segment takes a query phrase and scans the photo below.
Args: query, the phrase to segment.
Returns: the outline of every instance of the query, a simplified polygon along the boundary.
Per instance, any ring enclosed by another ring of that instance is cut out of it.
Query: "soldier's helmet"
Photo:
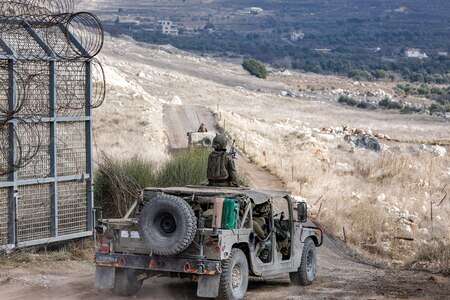
[[[215,138],[213,140],[212,147],[216,150],[226,150],[227,144],[227,138],[224,136],[226,135],[218,134],[217,134]]]
[[[270,207],[270,203],[266,202],[268,203],[266,203],[256,206],[256,213],[260,215],[261,216],[269,216],[270,214],[271,209]]]

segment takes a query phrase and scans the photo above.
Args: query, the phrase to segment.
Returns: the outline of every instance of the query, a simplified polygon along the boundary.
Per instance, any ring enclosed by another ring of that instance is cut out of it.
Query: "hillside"
[[[399,76],[412,81],[441,82],[449,83],[447,74],[450,66],[448,34],[450,30],[450,24],[447,16],[450,10],[450,3],[444,0],[384,1],[375,0],[369,1],[348,0],[328,1],[323,0],[243,1],[117,1],[97,1],[96,11],[105,22],[105,27],[112,35],[127,34],[139,41],[161,44],[169,43],[182,49],[226,56],[250,56],[280,67],[294,68],[318,73],[336,73],[353,76],[361,76],[372,79],[380,77]],[[169,20],[174,22],[178,35],[164,35],[158,29],[159,20]],[[262,12],[254,14],[249,13],[249,8],[254,6],[261,8]],[[410,54],[406,50],[411,48],[419,50]],[[417,53],[424,58],[413,58]]]
[[[308,199],[314,215],[327,227],[328,231],[377,256],[407,262],[420,254],[416,251],[425,245],[434,245],[436,239],[440,241],[436,247],[448,241],[449,202],[444,197],[450,175],[450,161],[445,147],[432,145],[439,140],[448,141],[448,121],[424,115],[408,115],[382,110],[361,110],[338,105],[332,97],[326,97],[319,91],[296,97],[280,96],[280,91],[289,90],[307,80],[326,85],[339,84],[339,78],[295,73],[281,75],[273,74],[265,81],[250,76],[238,65],[193,55],[168,46],[163,47],[138,44],[131,40],[108,38],[101,60],[105,63],[109,88],[108,103],[97,112],[95,134],[98,148],[122,158],[140,154],[158,162],[166,156],[166,135],[163,129],[162,108],[163,104],[207,106],[219,115],[221,124],[236,140],[238,145],[252,160],[280,177],[294,194]],[[381,143],[381,153],[368,150],[357,141],[364,135],[375,137]],[[341,78],[341,86],[353,84]],[[433,219],[429,218],[433,208]]]

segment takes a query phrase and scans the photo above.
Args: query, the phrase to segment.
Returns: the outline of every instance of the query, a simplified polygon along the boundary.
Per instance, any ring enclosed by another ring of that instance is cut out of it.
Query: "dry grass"
[[[44,247],[32,247],[23,249],[19,249],[10,254],[0,255],[0,265],[3,267],[18,267],[18,266],[31,264],[36,265],[62,261],[93,261],[95,248],[93,240],[87,239],[75,241],[67,243],[54,245],[50,248]]]
[[[450,243],[440,240],[433,240],[420,248],[418,252],[411,263],[411,266],[414,267],[423,268],[440,272],[450,276]]]
[[[251,159],[283,179],[291,191],[308,199],[313,213],[337,235],[342,237],[345,227],[348,242],[373,249],[393,258],[413,257],[416,249],[434,237],[449,239],[449,199],[438,206],[442,188],[450,179],[450,163],[448,157],[434,157],[424,152],[415,153],[405,149],[386,151],[381,156],[367,151],[354,150],[340,138],[329,139],[313,128],[347,125],[353,128],[369,128],[400,140],[425,140],[448,139],[448,124],[419,115],[407,116],[399,114],[354,110],[327,102],[322,93],[311,101],[277,96],[267,92],[251,91],[239,86],[253,86],[269,92],[273,87],[289,90],[305,89],[308,84],[332,90],[340,88],[366,92],[386,88],[382,82],[366,88],[341,79],[324,76],[295,76],[283,79],[287,86],[269,80],[261,81],[242,74],[242,70],[226,64],[194,56],[170,53],[136,46],[133,42],[114,39],[114,47],[106,45],[104,52],[108,59],[105,64],[112,91],[109,104],[98,111],[96,130],[98,146],[120,157],[128,157],[143,149],[150,152],[149,156],[168,159],[161,146],[165,144],[163,126],[162,105],[177,97],[184,104],[204,105],[217,110],[226,122],[225,128],[236,138],[239,146]],[[117,115],[121,122],[109,122],[112,115]],[[394,237],[413,237],[414,241],[401,240]],[[135,147],[137,141],[146,140],[142,147]],[[142,121],[151,122],[144,129]],[[388,94],[393,87],[387,86]]]
[[[312,214],[326,227],[327,231],[370,252],[396,260],[405,261],[416,255],[417,250],[436,237],[447,242],[450,238],[450,198],[442,201],[444,194],[443,189],[450,180],[450,157],[439,157],[425,151],[412,151],[408,146],[394,145],[380,154],[364,150],[351,148],[341,137],[323,135],[319,130],[308,128],[300,123],[276,124],[260,120],[248,119],[240,115],[222,112],[228,126],[227,130],[232,136],[239,137],[238,144],[254,161],[279,176],[293,193],[309,199]]]

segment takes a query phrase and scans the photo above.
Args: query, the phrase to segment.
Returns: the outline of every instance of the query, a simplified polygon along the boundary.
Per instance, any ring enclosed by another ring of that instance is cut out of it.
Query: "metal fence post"
[[[87,191],[88,192],[87,199],[87,230],[93,230],[95,221],[93,216],[94,204],[94,188],[93,183],[94,179],[93,164],[93,135],[92,100],[92,92],[93,88],[92,77],[92,61],[90,60],[86,62],[86,115],[87,119],[86,124],[86,169],[89,176],[87,183],[88,184]]]
[[[8,215],[8,244],[16,246],[17,244],[17,203],[18,199],[17,190],[18,188],[16,183],[17,181],[17,173],[14,167],[16,164],[16,147],[15,138],[16,126],[16,122],[10,122],[9,127],[9,139],[10,151],[9,156],[10,166],[13,166],[14,170],[9,175],[9,180],[13,182],[13,186],[11,187],[9,192]],[[16,81],[14,69],[14,65],[15,61],[12,59],[8,60],[9,93],[8,97],[9,107],[11,111],[15,109],[16,103]]]
[[[56,86],[57,84],[56,79],[56,63],[53,59],[50,63],[50,78],[49,89],[50,101],[50,108],[52,120],[50,124],[50,135],[51,133],[50,150],[51,176],[54,178],[54,182],[52,186],[52,192],[51,215],[51,234],[54,238],[58,236],[58,183],[57,160],[57,105]]]

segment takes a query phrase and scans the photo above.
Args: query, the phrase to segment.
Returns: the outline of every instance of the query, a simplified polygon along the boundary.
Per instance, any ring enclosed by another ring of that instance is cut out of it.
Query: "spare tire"
[[[151,250],[153,254],[165,256],[175,255],[180,253],[186,249],[194,240],[197,228],[197,220],[193,211],[189,204],[181,198],[164,194],[158,194],[146,203],[139,217],[140,234],[147,246]]]

